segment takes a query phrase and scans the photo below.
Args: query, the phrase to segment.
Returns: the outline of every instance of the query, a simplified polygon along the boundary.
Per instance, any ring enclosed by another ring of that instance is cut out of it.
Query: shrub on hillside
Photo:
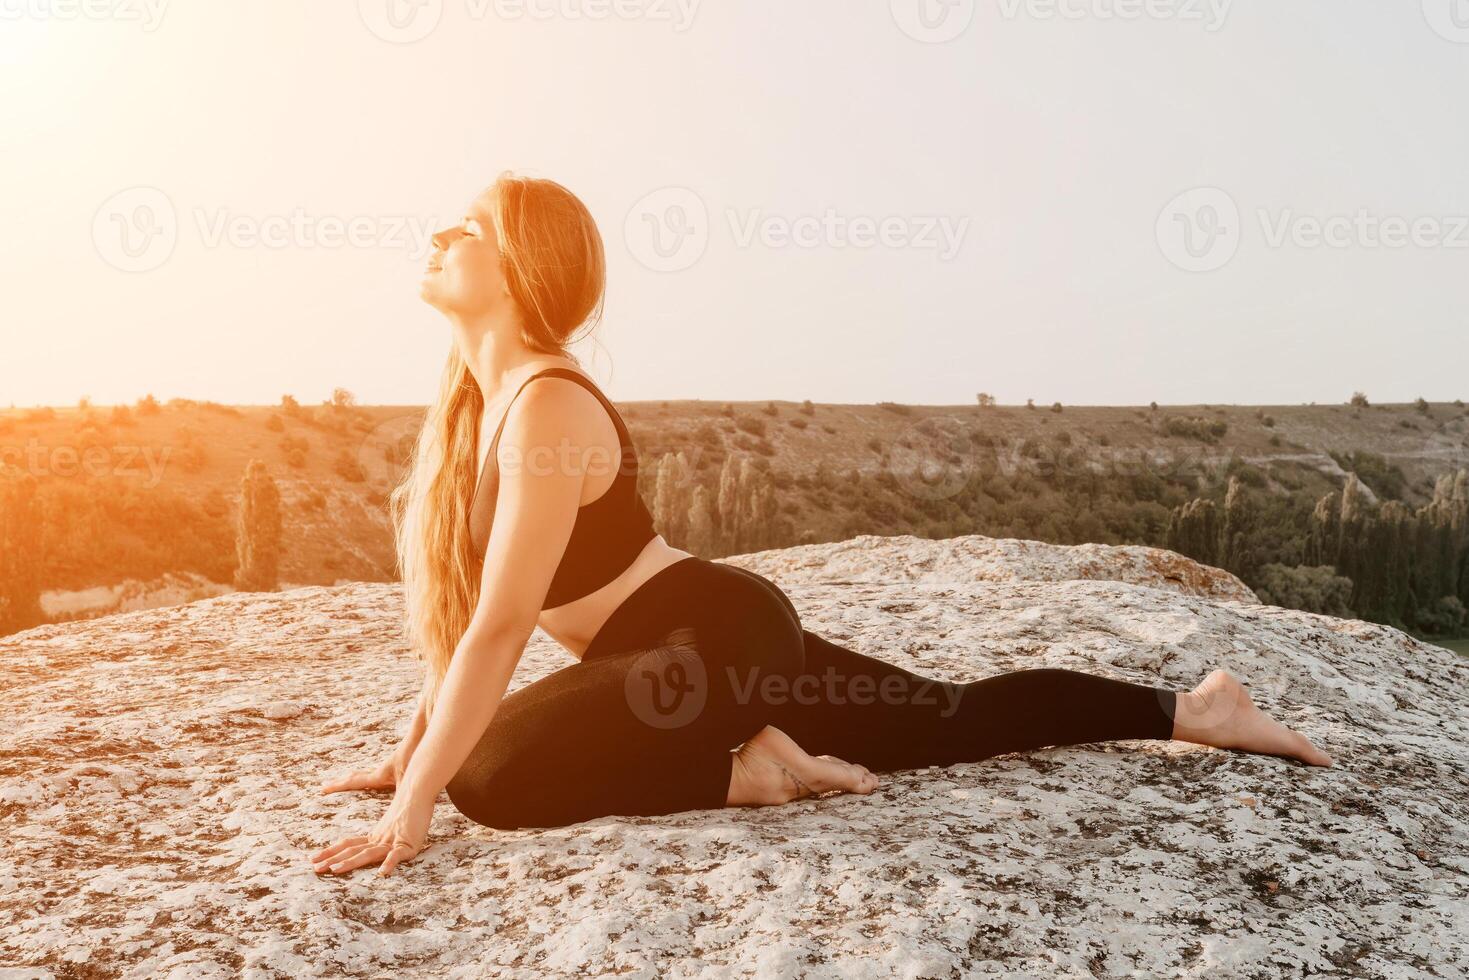
[[[287,435],[280,440],[280,448],[288,463],[292,468],[299,469],[304,467],[307,463],[310,446],[309,442],[303,437],[299,437]]]
[[[1300,565],[1292,567],[1277,563],[1270,563],[1261,567],[1255,591],[1263,603],[1339,617],[1349,618],[1353,615],[1349,605],[1353,584],[1351,579],[1337,574],[1335,568],[1329,565],[1315,566]]]
[[[1228,424],[1221,420],[1212,420],[1200,417],[1170,416],[1163,421],[1163,430],[1166,435],[1197,439],[1210,444],[1217,443],[1227,432]]]
[[[702,422],[694,429],[692,441],[716,450],[722,449],[724,445],[723,437],[717,428],[708,422]]]
[[[1466,624],[1466,608],[1463,602],[1456,596],[1445,595],[1440,597],[1427,607],[1419,609],[1417,613],[1417,628],[1430,635],[1453,637],[1461,636]]]
[[[334,462],[333,467],[335,472],[344,479],[350,482],[365,482],[366,474],[356,457],[352,452],[344,449],[339,453]]]
[[[766,433],[766,424],[764,420],[753,416],[739,416],[735,421],[736,429],[760,437],[764,437]]]

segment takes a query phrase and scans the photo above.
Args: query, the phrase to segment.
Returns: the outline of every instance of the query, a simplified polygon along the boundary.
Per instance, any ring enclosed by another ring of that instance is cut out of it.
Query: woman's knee
[[[513,781],[502,768],[475,768],[470,771],[463,769],[447,784],[446,791],[451,803],[459,813],[477,824],[501,830],[514,830],[528,825],[528,815],[518,803],[525,798],[526,788],[513,785]]]

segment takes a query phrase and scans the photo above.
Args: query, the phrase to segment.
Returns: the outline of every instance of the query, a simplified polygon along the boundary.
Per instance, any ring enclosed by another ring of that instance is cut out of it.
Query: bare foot
[[[1172,738],[1223,748],[1295,758],[1312,765],[1332,766],[1332,760],[1301,735],[1271,718],[1255,706],[1243,685],[1226,670],[1214,670],[1194,691],[1178,694]]]
[[[877,788],[878,778],[863,766],[849,763],[831,756],[810,756],[784,732],[768,726],[735,750],[727,806],[758,806],[779,804],[831,791],[852,792],[865,795]]]

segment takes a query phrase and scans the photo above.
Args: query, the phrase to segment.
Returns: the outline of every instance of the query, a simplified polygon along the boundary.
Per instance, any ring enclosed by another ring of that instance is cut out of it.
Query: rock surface
[[[998,539],[975,535],[939,540],[915,537],[862,535],[842,542],[792,547],[737,557],[736,562],[785,586],[813,583],[915,583],[939,585],[984,582],[1054,582],[1092,580],[1129,582],[1214,599],[1259,602],[1253,591],[1232,573],[1199,563],[1174,552],[1151,547],[1090,544],[1067,546],[1020,539]]]
[[[1336,757],[1334,770],[1178,743],[1123,742],[1045,750],[967,765],[889,774],[872,797],[831,797],[774,808],[700,811],[657,818],[605,818],[554,830],[499,832],[475,825],[441,802],[428,850],[394,877],[317,878],[304,854],[378,818],[385,796],[313,794],[323,776],[380,760],[410,713],[418,675],[399,638],[400,590],[367,583],[225,597],[25,632],[0,641],[5,733],[0,736],[0,964],[6,977],[568,976],[1007,976],[1446,977],[1469,973],[1469,760],[1465,661],[1389,628],[1262,606],[1229,576],[1151,549],[1065,548],[974,537],[944,541],[870,538],[725,559],[778,581],[813,631],[924,673],[961,680],[1046,664],[1186,689],[1217,665],[1236,671],[1262,704]],[[571,662],[538,632],[512,681],[518,687]]]

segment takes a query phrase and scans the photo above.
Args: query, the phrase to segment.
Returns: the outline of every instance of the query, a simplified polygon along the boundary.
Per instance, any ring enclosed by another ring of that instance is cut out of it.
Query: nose
[[[434,247],[441,251],[446,250],[451,243],[461,235],[462,231],[459,227],[453,227],[439,230],[431,236],[431,241]]]

